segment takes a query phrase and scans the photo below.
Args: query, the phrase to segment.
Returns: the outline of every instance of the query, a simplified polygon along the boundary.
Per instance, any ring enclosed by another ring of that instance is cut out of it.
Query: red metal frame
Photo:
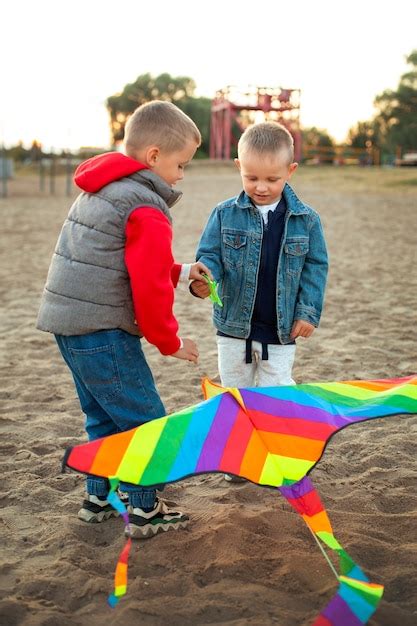
[[[238,139],[233,136],[233,124],[237,125],[241,132],[258,121],[274,120],[286,126],[294,139],[295,161],[301,160],[301,137],[299,117],[300,103],[300,89],[290,89],[263,87],[248,87],[244,91],[232,86],[228,86],[218,91],[212,102],[210,134],[210,158],[224,160],[230,159],[232,146],[237,144]]]

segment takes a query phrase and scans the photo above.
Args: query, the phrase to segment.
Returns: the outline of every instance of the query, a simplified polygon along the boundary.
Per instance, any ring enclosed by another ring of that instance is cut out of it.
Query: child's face
[[[162,178],[167,183],[173,187],[176,183],[184,178],[184,171],[185,167],[192,159],[198,147],[194,140],[189,140],[181,150],[174,152],[166,153],[157,148],[152,156],[149,163],[152,170]]]
[[[291,177],[297,167],[297,163],[288,164],[288,157],[285,152],[274,155],[273,154],[261,155],[255,152],[243,152],[239,159],[235,159],[235,163],[240,171],[244,190],[256,205],[268,205],[279,201],[285,184]]]

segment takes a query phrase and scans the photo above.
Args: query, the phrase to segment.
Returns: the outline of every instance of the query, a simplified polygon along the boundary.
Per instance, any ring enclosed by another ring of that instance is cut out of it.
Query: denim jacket
[[[246,193],[242,191],[239,196],[227,200],[214,207],[199,242],[196,257],[210,268],[214,278],[219,284],[219,294],[224,306],[214,305],[213,318],[215,327],[223,333],[234,337],[245,338],[249,336],[258,280],[263,232],[263,221],[261,215]],[[292,325],[295,320],[305,320],[318,327],[322,309],[328,266],[327,250],[319,215],[312,209],[300,201],[290,186],[286,183],[283,193],[287,206],[284,229],[278,263],[276,284],[270,287],[276,291],[277,322],[278,338],[282,344],[289,343]]]

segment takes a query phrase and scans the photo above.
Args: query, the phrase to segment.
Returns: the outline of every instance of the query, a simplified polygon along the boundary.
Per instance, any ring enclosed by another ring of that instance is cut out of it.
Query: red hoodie
[[[130,280],[136,319],[141,332],[148,342],[153,344],[165,355],[173,354],[181,347],[181,341],[178,335],[178,323],[173,313],[174,289],[178,282],[182,265],[174,263],[172,252],[172,227],[167,217],[160,211],[151,207],[142,206],[131,212],[126,225],[125,261]],[[84,191],[94,193],[100,190],[103,186],[139,171],[148,168],[141,163],[120,153],[114,152],[93,157],[81,164],[75,172],[74,181]]]

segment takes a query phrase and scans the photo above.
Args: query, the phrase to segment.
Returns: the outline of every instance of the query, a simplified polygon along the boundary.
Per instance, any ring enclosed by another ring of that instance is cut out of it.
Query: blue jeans
[[[146,422],[165,415],[165,409],[156,389],[153,377],[142,350],[139,338],[122,330],[116,329],[75,336],[55,335],[59,349],[73,376],[81,407],[86,416],[85,427],[90,441],[134,428]],[[155,502],[156,494],[155,489],[143,488],[127,483],[121,483],[121,490],[129,492],[129,503],[134,507],[151,508]],[[87,494],[105,497],[109,490],[108,480],[101,477],[87,476]]]

